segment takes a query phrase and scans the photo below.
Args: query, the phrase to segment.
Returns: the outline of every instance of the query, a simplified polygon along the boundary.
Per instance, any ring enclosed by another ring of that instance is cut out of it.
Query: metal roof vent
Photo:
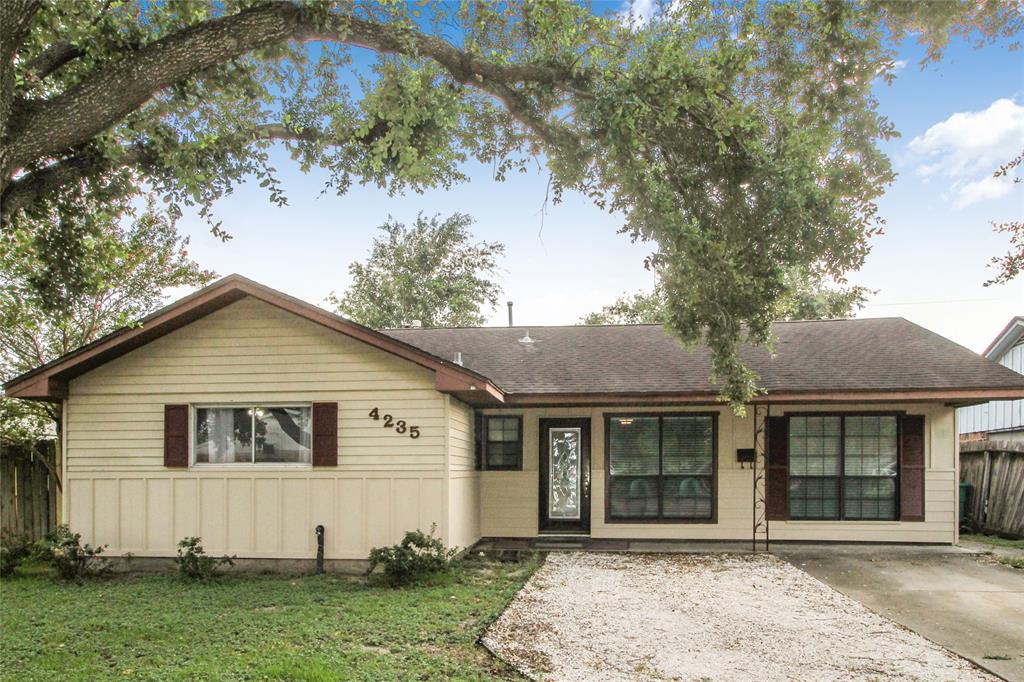
[[[517,340],[521,343],[530,344],[534,343],[534,339],[531,338],[528,329],[524,336]]]
[[[462,366],[463,364],[462,353],[459,351],[455,351],[453,355],[453,363]]]

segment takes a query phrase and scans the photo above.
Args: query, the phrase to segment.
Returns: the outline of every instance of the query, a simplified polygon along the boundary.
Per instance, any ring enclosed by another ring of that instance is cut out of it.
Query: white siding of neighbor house
[[[485,537],[532,537],[538,535],[538,419],[553,417],[587,417],[591,419],[591,538],[738,540],[750,540],[752,531],[752,470],[736,463],[736,448],[753,448],[753,427],[750,409],[746,418],[735,417],[729,409],[718,405],[689,408],[566,408],[489,410],[487,414],[523,414],[523,471],[481,472],[481,534]],[[718,517],[716,523],[656,524],[632,523],[605,523],[605,414],[644,412],[718,412]],[[922,522],[877,521],[867,522],[835,521],[770,521],[771,538],[778,540],[953,543],[957,536],[956,483],[958,479],[955,410],[936,404],[902,404],[772,406],[772,415],[782,415],[786,410],[835,412],[897,410],[926,415],[926,520]]]
[[[994,439],[1000,439],[998,432],[1020,431],[1019,437],[1024,440],[1024,399],[995,401],[959,409],[960,434],[979,433],[992,433]],[[992,359],[1019,373],[1024,374],[1024,338],[1000,356]]]
[[[309,558],[315,556],[314,526],[326,526],[326,557],[333,559],[364,559],[371,547],[397,542],[406,530],[436,526],[441,536],[465,545],[476,538],[468,512],[449,513],[449,504],[474,505],[475,480],[472,476],[448,489],[448,469],[466,469],[465,407],[435,391],[433,372],[254,299],[244,299],[72,380],[67,404],[65,518],[88,542],[109,545],[111,553],[131,552],[140,556],[172,556],[180,538],[200,535],[208,551],[248,557]],[[163,467],[163,412],[165,404],[270,403],[329,401],[339,403],[338,467],[333,468],[227,465],[185,469]],[[399,434],[367,416],[372,407],[421,427],[418,440]],[[449,435],[448,412],[459,418],[460,432]],[[471,418],[468,450],[472,458]]]

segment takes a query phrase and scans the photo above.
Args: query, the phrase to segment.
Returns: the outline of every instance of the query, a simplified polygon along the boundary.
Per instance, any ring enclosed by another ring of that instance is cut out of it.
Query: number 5
[[[418,439],[420,435],[419,426],[410,426],[409,429],[409,437],[413,439]]]

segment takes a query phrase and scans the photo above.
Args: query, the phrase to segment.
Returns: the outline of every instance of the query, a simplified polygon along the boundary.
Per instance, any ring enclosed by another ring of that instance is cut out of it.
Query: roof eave
[[[481,391],[497,403],[503,400],[503,394],[487,377],[439,358],[423,350],[237,275],[230,275],[147,316],[134,326],[119,329],[83,347],[12,379],[4,384],[4,396],[43,401],[59,401],[66,397],[68,380],[92,369],[243,298],[249,296],[356,339],[444,376],[435,381],[452,383],[453,390]]]
[[[1017,388],[923,389],[836,391],[769,392],[756,396],[749,404],[866,403],[905,402],[929,402],[970,404],[992,400],[1008,400],[1024,398],[1024,386]],[[612,393],[593,392],[589,393],[510,393],[505,396],[505,407],[541,407],[565,405],[580,406],[684,405],[700,405],[721,404],[717,393],[616,392]]]

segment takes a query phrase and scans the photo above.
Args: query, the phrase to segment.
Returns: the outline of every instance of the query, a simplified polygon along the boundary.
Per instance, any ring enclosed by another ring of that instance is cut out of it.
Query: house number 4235
[[[408,434],[409,438],[416,439],[420,437],[420,431],[418,426],[411,426],[407,425],[406,421],[401,419],[395,420],[393,416],[389,414],[380,415],[378,407],[374,407],[369,413],[368,416],[375,420],[383,420],[382,426],[386,428],[393,428],[399,434]]]

